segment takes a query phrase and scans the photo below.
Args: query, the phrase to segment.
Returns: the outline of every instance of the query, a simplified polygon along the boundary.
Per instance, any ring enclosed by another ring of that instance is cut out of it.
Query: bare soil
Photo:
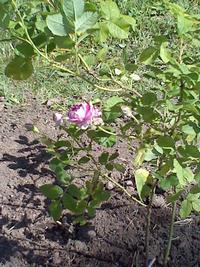
[[[18,107],[5,107],[1,109],[0,124],[0,231],[0,266],[15,267],[33,266],[37,267],[41,266],[108,267],[137,267],[144,266],[144,232],[146,220],[146,209],[128,199],[114,188],[112,192],[112,198],[97,211],[97,215],[88,226],[67,228],[67,224],[59,225],[55,224],[46,211],[44,197],[38,192],[38,187],[48,181],[53,181],[53,175],[48,169],[49,155],[45,152],[45,148],[40,144],[35,135],[27,131],[27,125],[31,123],[36,125],[46,133],[52,137],[57,134],[52,121],[52,111],[38,103],[36,99],[31,98],[26,105]],[[182,221],[177,217],[169,267],[200,267],[200,218],[194,215],[187,220]],[[153,266],[162,266],[163,251],[166,247],[168,228],[170,217],[170,208],[165,205],[154,205],[151,228],[150,256],[157,259]],[[70,217],[64,216],[63,221],[70,221]],[[118,149],[124,149],[122,144]]]

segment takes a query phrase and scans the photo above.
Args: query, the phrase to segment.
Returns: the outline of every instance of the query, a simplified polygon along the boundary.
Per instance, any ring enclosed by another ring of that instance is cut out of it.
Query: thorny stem
[[[142,202],[136,198],[131,195],[125,188],[113,179],[110,177],[106,175],[103,176],[115,185],[120,189],[130,198],[134,201],[143,206],[144,207],[146,207],[146,205]]]
[[[174,223],[175,221],[176,207],[177,202],[175,201],[173,204],[172,213],[170,227],[169,231],[169,235],[167,247],[164,258],[164,266],[166,266],[169,259],[170,249],[171,251],[171,246],[173,235]]]
[[[146,265],[148,265],[149,257],[149,245],[150,231],[151,217],[152,209],[152,205],[155,192],[155,191],[157,184],[157,179],[154,183],[152,188],[150,197],[149,202],[147,209],[147,214],[146,227],[145,240],[145,244],[146,260]]]

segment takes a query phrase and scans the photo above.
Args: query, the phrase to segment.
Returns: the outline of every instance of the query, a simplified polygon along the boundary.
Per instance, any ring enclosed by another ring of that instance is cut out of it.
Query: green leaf
[[[144,161],[146,150],[145,148],[142,148],[138,149],[137,153],[133,161],[134,168],[135,167],[140,167]]]
[[[183,219],[189,216],[192,210],[192,203],[186,199],[181,203],[180,212],[181,219],[182,217]]]
[[[178,200],[181,195],[183,192],[183,190],[181,190],[175,193],[176,194],[171,195],[167,198],[168,202],[172,203]]]
[[[27,58],[19,57],[21,56],[16,56],[7,66],[5,70],[5,72],[6,76],[15,80],[25,80],[29,78],[32,75],[33,71],[33,66],[31,60]]]
[[[66,21],[64,21],[64,19],[62,15],[60,14],[56,14],[52,15],[48,15],[46,19],[46,22],[49,29],[54,35],[61,36],[67,36],[72,30],[71,26],[67,25]]]
[[[155,47],[150,47],[146,49],[141,53],[141,54],[139,58],[140,62],[141,62],[147,65],[151,64],[158,56],[158,49]]]
[[[73,221],[74,224],[79,224],[81,226],[85,225],[86,223],[87,225],[87,220],[83,217],[85,216],[80,216],[76,217]]]
[[[164,63],[167,63],[171,60],[171,56],[169,50],[167,49],[167,45],[168,43],[167,42],[163,42],[160,47],[160,56]]]
[[[198,148],[196,146],[192,145],[186,145],[185,151],[187,154],[189,156],[193,158],[197,158],[196,159],[200,158],[200,152]]]
[[[65,193],[62,200],[63,200],[63,204],[65,208],[73,212],[74,213],[76,212],[77,202],[78,201],[74,199],[69,193]]]
[[[70,37],[56,36],[55,35],[55,39],[56,45],[59,47],[57,48],[62,48],[66,49],[64,48],[70,49],[74,47],[75,43]]]
[[[142,199],[142,192],[143,188],[145,185],[147,181],[149,175],[149,171],[148,171],[145,169],[139,169],[135,171],[135,178],[137,191],[139,195],[140,199]]]
[[[195,25],[194,20],[192,18],[185,16],[181,14],[181,15],[178,16],[177,19],[178,22],[177,23],[179,33],[182,35],[186,34],[188,32],[192,31]]]
[[[200,199],[196,199],[196,200],[192,202],[192,206],[195,211],[200,212]]]
[[[10,20],[10,17],[8,13],[4,7],[5,6],[0,5],[0,27],[4,29],[8,28]],[[1,3],[0,1],[0,4],[4,4],[5,3]]]
[[[108,171],[112,171],[114,168],[113,164],[111,163],[107,163],[109,164],[105,164],[107,165],[105,166]]]
[[[174,149],[175,145],[175,142],[172,137],[168,136],[160,136],[157,140],[158,145],[163,148],[166,149]]]
[[[76,185],[72,184],[68,186],[67,191],[71,196],[75,198],[80,200],[82,195],[81,190],[82,189],[79,189]]]
[[[98,159],[100,164],[104,165],[108,162],[109,154],[108,152],[102,152],[102,153],[99,157]]]
[[[20,44],[19,43],[16,47],[16,50],[20,53],[25,57],[28,58],[33,56],[34,55],[34,51],[32,46],[29,44],[25,42]]]
[[[196,194],[200,193],[200,185],[195,185],[191,188],[190,193],[192,194]]]
[[[53,217],[54,221],[58,221],[60,219],[62,212],[62,206],[60,202],[61,201],[56,200],[54,202],[53,200],[49,206],[49,212],[52,217]]]
[[[77,19],[81,17],[84,11],[84,1],[82,0],[63,0],[63,4],[62,7],[65,15],[68,20],[73,22],[77,21]]]
[[[187,167],[183,169],[183,174],[185,179],[190,183],[194,181],[194,175],[192,171],[189,167]]]
[[[118,159],[119,154],[120,153],[116,152],[114,153],[109,157],[109,161],[112,161],[116,159],[117,157]]]
[[[106,60],[105,59],[108,52],[108,49],[104,47],[105,48],[100,49],[97,54],[97,59],[100,61]]]
[[[113,97],[108,98],[105,103],[104,105],[104,109],[110,109],[115,106],[119,104],[124,102],[124,99],[118,96],[111,96]]]
[[[174,166],[175,172],[177,175],[180,185],[183,186],[186,184],[185,181],[183,172],[183,168],[180,164],[175,158],[174,160],[174,164],[173,162]]]
[[[120,172],[124,173],[125,172],[125,168],[122,164],[116,163],[115,162],[114,167],[115,169]]]
[[[109,34],[109,32],[108,28],[107,23],[103,22],[100,22],[99,25],[99,36],[98,36],[100,43],[104,43],[107,39]]]
[[[75,21],[75,29],[77,33],[83,33],[87,30],[93,27],[95,23],[96,23],[98,18],[98,14],[97,13],[89,12],[84,12],[82,16]]]
[[[78,162],[78,164],[85,164],[89,162],[90,161],[90,157],[85,156],[81,158],[80,158]]]
[[[109,22],[107,25],[109,31],[112,36],[113,37],[119,39],[124,39],[128,38],[128,35],[129,33],[121,28],[117,25],[112,22]]]
[[[149,92],[147,93],[146,93],[142,96],[141,101],[143,105],[147,105],[147,106],[152,104],[156,102],[157,101],[157,97],[156,94]]]
[[[100,6],[102,14],[105,18],[105,19],[110,21],[114,21],[119,18],[120,14],[120,11],[117,5],[114,1],[110,0],[106,0],[108,1],[102,1],[100,2]]]
[[[61,197],[63,193],[63,189],[57,185],[47,184],[46,184],[42,186],[41,185],[40,190],[44,196],[52,200],[53,200],[57,199]]]
[[[169,189],[173,186],[176,186],[178,184],[178,180],[176,176],[174,175],[170,175],[170,176],[165,178],[160,181],[160,185],[162,189],[163,188],[165,190]]]
[[[133,72],[137,70],[138,68],[139,67],[135,64],[131,63],[127,63],[125,66],[125,69],[130,72]]]
[[[156,119],[157,119],[158,115],[158,113],[156,113],[156,112],[153,108],[145,106],[144,107],[139,106],[137,109],[138,113],[140,113],[142,116],[144,121],[147,122],[151,123],[152,122]]]
[[[84,200],[82,200],[78,202],[77,205],[76,210],[76,214],[83,214],[84,213],[87,206],[87,202]]]
[[[87,55],[86,54],[83,58],[86,63],[88,66],[89,67],[90,67],[94,66],[97,62],[95,55],[91,54]]]
[[[119,21],[117,22],[120,27],[123,28],[129,26],[131,26],[133,30],[135,30],[136,22],[136,21],[133,17],[125,15],[121,15]]]

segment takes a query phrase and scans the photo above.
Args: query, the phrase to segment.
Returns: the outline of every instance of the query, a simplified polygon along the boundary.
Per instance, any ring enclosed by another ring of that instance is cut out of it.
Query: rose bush
[[[29,77],[33,72],[32,60],[38,55],[44,59],[54,68],[85,81],[93,87],[107,91],[121,92],[121,94],[105,99],[101,110],[89,102],[84,101],[71,107],[67,114],[55,113],[54,120],[64,133],[55,140],[43,136],[43,141],[47,147],[47,151],[51,154],[50,169],[55,173],[56,183],[43,185],[40,190],[49,200],[49,212],[55,221],[62,220],[62,210],[68,210],[77,224],[84,224],[95,215],[96,210],[102,202],[109,199],[110,195],[105,185],[109,180],[131,198],[147,208],[145,245],[147,263],[149,259],[149,239],[152,204],[156,189],[160,188],[165,191],[166,199],[172,206],[172,213],[169,234],[169,239],[164,259],[164,265],[168,261],[172,241],[174,220],[177,213],[177,201],[179,201],[181,218],[186,218],[192,212],[200,212],[200,168],[199,164],[200,152],[199,142],[200,138],[200,90],[200,69],[198,57],[194,52],[190,55],[191,50],[199,43],[199,29],[200,23],[199,16],[194,14],[190,15],[181,7],[166,0],[159,4],[159,10],[168,11],[175,19],[172,36],[156,36],[151,46],[145,49],[134,63],[128,58],[125,48],[121,54],[121,58],[111,56],[105,44],[110,35],[113,39],[127,39],[130,29],[135,27],[135,20],[131,17],[122,14],[114,1],[99,1],[95,4],[89,1],[86,5],[83,0],[70,0],[48,5],[42,2],[27,3],[27,9],[17,5],[16,1],[12,0],[9,7],[10,0],[4,2],[14,14],[8,16],[4,5],[2,9],[4,21],[3,26],[10,29],[12,37],[20,41],[15,50],[15,57],[8,65],[5,72],[7,76],[17,79],[24,79]],[[134,155],[134,159],[130,159],[134,167],[133,177],[138,194],[137,198],[132,197],[121,184],[112,179],[110,174],[115,170],[123,174],[125,170],[125,164],[121,162],[118,152],[109,153],[106,148],[114,146],[120,138],[129,144],[129,148]],[[133,82],[140,82],[143,77],[145,90],[138,91],[133,88]],[[84,181],[82,186],[78,186],[74,169],[84,175]],[[94,155],[94,149],[95,144],[102,145],[100,155]],[[112,128],[111,123],[115,123],[118,118],[122,120],[122,125]],[[96,55],[92,54],[88,55],[91,47],[95,45]],[[134,73],[138,69],[144,71],[140,76]],[[132,139],[137,140],[137,147],[132,145]],[[35,6],[39,11],[35,13]],[[150,86],[154,80],[154,87]],[[174,43],[169,45],[174,38]]]

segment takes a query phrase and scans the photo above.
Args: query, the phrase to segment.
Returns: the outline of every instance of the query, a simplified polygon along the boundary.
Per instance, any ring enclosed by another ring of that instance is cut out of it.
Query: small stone
[[[0,102],[0,111],[2,111],[3,110],[5,105],[4,104],[3,102]]]
[[[111,190],[115,187],[113,183],[109,181],[108,181],[106,185],[106,188],[109,190]]]
[[[127,180],[126,182],[125,180],[125,184],[128,186],[133,186],[133,182],[131,180]]]
[[[130,186],[129,185],[126,189],[128,192],[129,193],[132,195],[136,195],[136,192],[134,187]]]
[[[88,237],[92,238],[96,237],[96,232],[94,230],[90,230],[87,232],[88,236]]]
[[[77,240],[74,242],[74,246],[76,250],[77,251],[87,251],[87,246],[84,242]]]
[[[161,195],[155,195],[153,199],[152,205],[154,206],[152,207],[159,208],[167,207],[167,204],[163,196]]]

